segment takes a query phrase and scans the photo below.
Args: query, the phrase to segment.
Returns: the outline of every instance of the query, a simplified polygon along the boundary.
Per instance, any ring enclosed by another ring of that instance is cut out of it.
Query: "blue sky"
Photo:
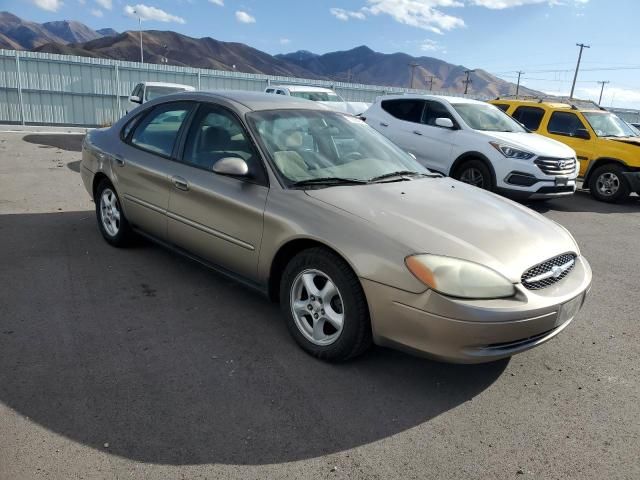
[[[592,45],[585,52],[576,92],[579,97],[597,99],[601,88],[596,81],[607,80],[603,104],[640,109],[640,37],[637,33],[637,24],[640,14],[640,0],[274,0],[268,2],[264,0],[0,0],[0,8],[31,20],[40,22],[63,19],[79,20],[94,28],[111,27],[119,31],[137,28],[137,20],[131,12],[135,9],[145,17],[142,28],[173,30],[196,37],[209,36],[226,41],[239,41],[273,54],[305,49],[318,53],[348,49],[364,44],[378,51],[389,53],[401,51],[414,55],[432,56],[472,68],[483,68],[513,82],[517,70],[523,70],[522,84],[549,93],[568,94],[578,53],[577,42]]]

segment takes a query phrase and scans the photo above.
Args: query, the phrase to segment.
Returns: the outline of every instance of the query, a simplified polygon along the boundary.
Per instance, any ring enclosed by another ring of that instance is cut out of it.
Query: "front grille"
[[[555,176],[568,175],[575,173],[577,164],[575,158],[562,158],[540,157],[533,162],[546,174]]]
[[[529,269],[522,275],[521,280],[522,284],[529,290],[537,290],[545,288],[556,283],[568,275],[575,265],[576,255],[571,253],[567,253],[556,257],[535,266]]]

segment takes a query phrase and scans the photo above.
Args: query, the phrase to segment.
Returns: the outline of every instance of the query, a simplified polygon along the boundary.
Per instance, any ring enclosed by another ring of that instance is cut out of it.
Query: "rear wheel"
[[[622,166],[615,164],[608,164],[597,168],[590,176],[589,186],[591,194],[597,199],[601,201],[610,203],[622,201],[628,197],[630,193],[630,188],[628,182],[624,176]]]
[[[130,241],[133,233],[125,216],[115,189],[109,180],[103,179],[96,188],[95,202],[96,206],[96,215],[100,232],[107,242],[114,246],[119,247],[126,246]]]
[[[493,185],[491,173],[489,169],[483,161],[475,159],[463,162],[456,170],[453,177],[458,180],[464,182],[482,189],[489,190],[493,190]]]
[[[343,361],[354,357],[364,352],[371,344],[371,329],[366,299],[358,278],[345,261],[329,250],[322,248],[313,248],[304,251],[295,256],[286,267],[281,280],[280,293],[280,301],[289,331],[299,345],[309,353],[321,359],[333,361]]]

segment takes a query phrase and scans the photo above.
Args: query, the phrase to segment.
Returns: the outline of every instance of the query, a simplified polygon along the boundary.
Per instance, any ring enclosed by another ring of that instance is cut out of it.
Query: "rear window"
[[[402,120],[416,123],[420,123],[425,102],[421,100],[403,99],[398,99],[396,100],[386,100],[381,102],[382,109],[394,117]]]
[[[541,108],[537,107],[523,106],[519,106],[512,115],[514,119],[515,119],[529,129],[534,131],[538,130],[544,116],[545,111]]]

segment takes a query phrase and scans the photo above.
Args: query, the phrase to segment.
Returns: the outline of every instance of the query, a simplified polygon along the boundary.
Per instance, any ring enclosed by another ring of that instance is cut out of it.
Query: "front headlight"
[[[515,287],[510,281],[490,268],[471,262],[455,258],[426,254],[418,254],[406,258],[404,262],[413,275],[430,288],[440,293],[451,296],[470,299],[485,299],[511,297],[515,294]]]
[[[522,150],[507,144],[496,142],[489,142],[492,146],[498,150],[504,156],[508,158],[520,159],[527,160],[533,158],[536,154]]]

